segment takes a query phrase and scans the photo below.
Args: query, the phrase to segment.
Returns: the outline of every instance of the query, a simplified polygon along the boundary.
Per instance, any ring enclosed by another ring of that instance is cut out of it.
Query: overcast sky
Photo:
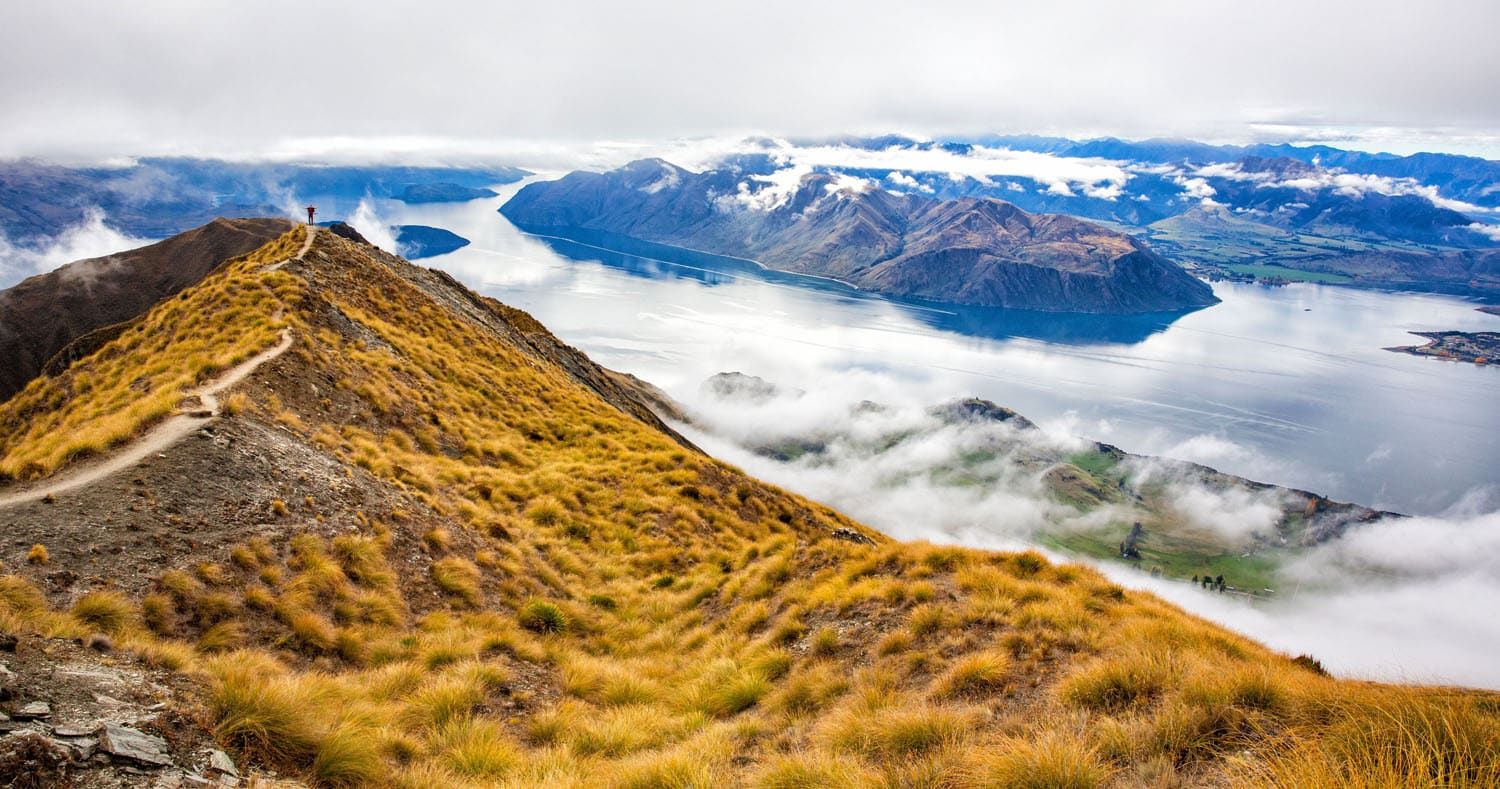
[[[1314,2],[1183,0],[1115,2],[690,2],[284,2],[214,0],[93,2],[7,0],[0,9],[0,156],[103,157],[162,152],[248,156],[410,151],[462,158],[603,140],[626,141],[744,133],[803,135],[895,131],[927,135],[992,131],[1128,136],[1191,136],[1210,140],[1319,139],[1393,150],[1444,149],[1500,157],[1500,3],[1489,0]]]

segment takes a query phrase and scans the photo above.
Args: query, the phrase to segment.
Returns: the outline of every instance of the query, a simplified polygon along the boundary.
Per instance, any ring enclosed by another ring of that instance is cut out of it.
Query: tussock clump
[[[1000,786],[1018,789],[1093,789],[1106,781],[1111,774],[1092,749],[1075,739],[1059,733],[1047,733],[1033,739],[1010,738],[997,745],[972,752],[964,760],[963,781],[974,786]]]
[[[556,605],[547,601],[533,600],[525,605],[521,610],[518,616],[518,620],[522,627],[535,632],[546,634],[554,634],[564,632],[568,628],[569,620],[566,614]]]
[[[74,604],[71,615],[79,621],[107,633],[117,634],[126,629],[134,620],[135,606],[123,595],[112,590],[87,593]]]
[[[449,557],[433,563],[431,567],[431,573],[434,581],[441,590],[448,594],[459,598],[470,606],[478,607],[482,602],[482,594],[480,588],[480,571],[471,561],[455,557]]]
[[[1065,677],[1058,686],[1061,697],[1070,704],[1101,711],[1117,711],[1149,702],[1160,694],[1176,676],[1175,664],[1166,653],[1158,651],[1139,651],[1131,654],[1093,662]]]
[[[1005,687],[1011,668],[1010,656],[1000,652],[983,652],[959,658],[934,684],[932,692],[937,696],[955,697],[974,696],[998,692]]]

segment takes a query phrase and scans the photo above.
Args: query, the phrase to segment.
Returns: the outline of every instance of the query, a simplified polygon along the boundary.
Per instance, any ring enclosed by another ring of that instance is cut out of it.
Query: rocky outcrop
[[[556,181],[528,185],[499,210],[524,230],[609,246],[614,242],[641,241],[754,260],[775,269],[835,279],[882,294],[957,304],[1062,312],[1133,313],[1183,310],[1216,303],[1210,288],[1132,237],[1069,216],[1029,213],[996,198],[935,199],[885,191],[864,180],[830,173],[811,172],[790,184],[729,169],[693,173],[659,160],[642,160],[605,174],[576,172]]]

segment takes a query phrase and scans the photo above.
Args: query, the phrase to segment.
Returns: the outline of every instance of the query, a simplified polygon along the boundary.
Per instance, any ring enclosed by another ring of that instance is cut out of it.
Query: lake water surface
[[[861,400],[918,407],[975,395],[1015,408],[1050,431],[1110,442],[1127,450],[1197,461],[1232,473],[1405,513],[1444,515],[1368,526],[1305,557],[1321,589],[1290,582],[1272,601],[1251,603],[1106,562],[1097,566],[1125,585],[1149,590],[1288,654],[1311,653],[1339,675],[1500,688],[1500,623],[1491,610],[1500,597],[1499,370],[1386,352],[1382,347],[1420,342],[1408,331],[1498,329],[1500,320],[1457,298],[1315,286],[1214,285],[1223,303],[1185,315],[1109,318],[972,310],[893,303],[832,283],[763,271],[743,262],[672,263],[524,236],[495,211],[516,185],[499,198],[445,206],[378,205],[381,220],[446,227],[474,242],[461,251],[429,260],[482,291],[526,310],[602,364],[644,377],[690,405],[725,408],[700,395],[700,382],[716,372],[737,370],[806,391],[815,425],[824,402],[835,419]],[[768,461],[716,436],[700,436],[714,451],[773,482],[826,501],[898,537],[956,541],[980,547],[1015,547],[1005,528],[1018,514],[1004,506],[961,515],[965,523],[942,525],[952,497],[941,490],[904,508],[890,508],[875,480],[844,474],[829,488],[790,465]]]
[[[484,292],[534,314],[553,331],[606,366],[634,373],[686,399],[714,372],[736,370],[806,390],[888,402],[931,403],[974,395],[1014,408],[1043,426],[1145,453],[1196,461],[1243,476],[1410,514],[1437,514],[1460,504],[1492,508],[1500,497],[1495,461],[1500,460],[1500,371],[1388,352],[1383,347],[1423,342],[1408,332],[1428,330],[1500,330],[1500,317],[1479,313],[1464,299],[1302,284],[1277,287],[1222,282],[1214,286],[1222,304],[1180,316],[1109,317],[979,310],[896,303],[828,282],[764,271],[745,263],[700,261],[687,265],[521,235],[495,210],[517,187],[509,185],[497,199],[438,206],[379,205],[386,221],[443,226],[473,241],[468,248],[422,262],[444,268]]]

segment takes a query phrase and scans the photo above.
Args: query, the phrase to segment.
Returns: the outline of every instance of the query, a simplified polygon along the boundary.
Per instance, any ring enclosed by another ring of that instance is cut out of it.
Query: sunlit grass
[[[63,556],[0,577],[0,630],[82,638],[100,630],[147,664],[190,674],[204,687],[204,717],[223,747],[316,786],[1030,786],[1169,785],[1186,777],[1208,784],[1304,786],[1480,786],[1500,784],[1496,701],[1482,694],[1384,687],[1331,679],[1142,593],[1124,592],[1090,569],[1055,565],[1036,553],[1008,554],[920,544],[857,545],[831,537],[848,519],[679,446],[591,392],[516,337],[546,346],[545,331],[528,316],[492,302],[463,315],[437,303],[386,267],[329,238],[339,263],[315,270],[316,289],[291,274],[235,264],[146,318],[158,335],[126,336],[71,375],[76,403],[46,384],[24,393],[46,431],[0,422],[7,469],[45,474],[70,455],[50,430],[109,435],[113,425],[146,425],[116,388],[129,372],[153,393],[179,392],[228,359],[275,341],[274,308],[302,341],[291,363],[312,366],[327,402],[240,403],[241,419],[265,419],[381,481],[391,502],[344,514],[336,491],[267,492],[247,505],[273,532],[211,554],[176,558],[138,597],[101,589],[51,601],[39,589]],[[207,326],[188,308],[240,309],[234,337]],[[301,308],[309,291],[327,302]]]

